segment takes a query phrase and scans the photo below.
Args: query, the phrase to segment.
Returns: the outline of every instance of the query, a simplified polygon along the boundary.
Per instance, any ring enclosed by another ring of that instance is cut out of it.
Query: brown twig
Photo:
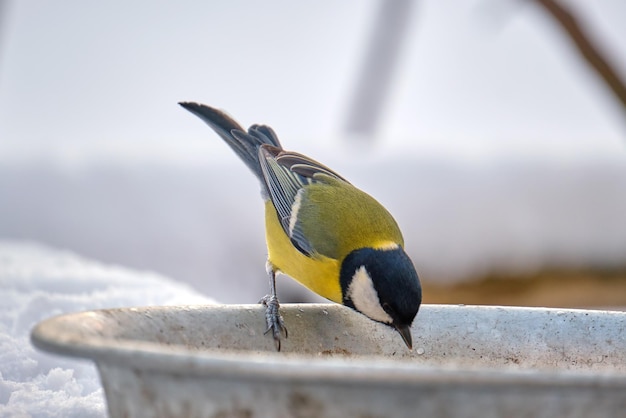
[[[536,0],[555,20],[567,34],[582,56],[587,62],[604,81],[620,102],[625,111],[626,109],[626,86],[612,66],[603,55],[597,46],[592,43],[589,37],[575,15],[557,0]]]

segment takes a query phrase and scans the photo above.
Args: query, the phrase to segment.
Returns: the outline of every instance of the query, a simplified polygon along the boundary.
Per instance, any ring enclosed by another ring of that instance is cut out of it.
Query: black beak
[[[409,325],[395,325],[394,323],[394,326],[398,332],[409,349],[410,351],[412,348],[412,339],[410,327]]]

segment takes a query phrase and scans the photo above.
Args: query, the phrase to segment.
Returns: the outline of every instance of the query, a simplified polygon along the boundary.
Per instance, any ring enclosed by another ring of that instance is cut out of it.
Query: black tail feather
[[[192,102],[180,102],[179,105],[199,117],[206,123],[225,141],[261,181],[262,179],[262,174],[259,162],[259,147],[264,144],[270,144],[277,147],[282,148],[278,139],[275,133],[270,127],[262,125],[252,125],[247,132],[244,128],[229,116],[223,112],[205,105]]]

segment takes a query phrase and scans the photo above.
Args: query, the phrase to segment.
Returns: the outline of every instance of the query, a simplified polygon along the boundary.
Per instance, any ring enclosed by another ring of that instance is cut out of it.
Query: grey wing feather
[[[336,178],[348,183],[348,181],[338,174],[329,168],[306,156],[295,152],[283,151],[277,158],[278,162],[283,166],[287,167],[292,171],[304,177],[313,179],[316,174],[325,174]]]
[[[329,176],[345,181],[341,176],[319,163],[301,154],[284,151],[274,131],[269,126],[254,124],[247,131],[229,116],[220,110],[197,103],[181,101],[180,105],[202,119],[228,144],[261,181],[264,197],[269,198],[276,209],[282,228],[289,237],[294,246],[300,250],[303,254],[310,255],[314,253],[315,249],[303,232],[297,218],[292,220],[294,204],[300,191],[307,185],[323,181]]]
[[[259,159],[268,194],[275,208],[284,231],[290,238],[292,244],[304,254],[310,257],[316,250],[300,228],[301,224],[296,221],[292,222],[293,209],[298,194],[302,194],[301,190],[307,185],[321,182],[319,174],[334,177],[343,181],[347,181],[333,171],[317,162],[301,154],[285,151],[272,146],[264,145],[259,148]]]

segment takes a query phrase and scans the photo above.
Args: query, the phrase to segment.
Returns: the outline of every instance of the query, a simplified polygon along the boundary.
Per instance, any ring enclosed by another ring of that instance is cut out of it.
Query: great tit
[[[265,206],[266,240],[268,252],[267,269],[270,279],[270,294],[260,300],[266,307],[267,332],[271,331],[278,351],[283,332],[287,338],[287,330],[279,311],[279,302],[276,294],[275,277],[278,272],[288,275],[316,293],[332,301],[350,307],[373,320],[395,328],[409,348],[413,347],[410,327],[420,307],[422,295],[420,282],[414,266],[404,249],[403,237],[396,222],[389,212],[373,198],[355,187],[334,171],[304,155],[284,150],[271,127],[255,124],[246,130],[222,111],[194,102],[181,102],[180,105],[203,120],[226,142],[260,180]]]

